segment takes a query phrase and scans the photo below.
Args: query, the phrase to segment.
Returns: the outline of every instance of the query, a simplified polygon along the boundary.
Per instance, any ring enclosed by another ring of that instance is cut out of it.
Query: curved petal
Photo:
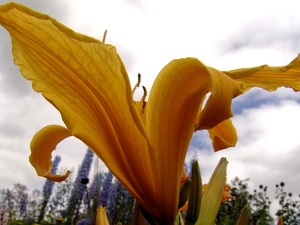
[[[223,73],[213,68],[208,67],[210,79],[208,85],[207,83],[209,89],[210,95],[203,109],[200,113],[199,120],[196,126],[196,130],[206,129],[210,129],[214,127],[221,122],[233,116],[231,109],[231,105],[232,99],[242,93],[242,83],[234,80]]]
[[[292,88],[296,91],[300,91],[300,53],[295,59],[291,61],[288,65],[279,67],[269,67],[268,65],[264,65],[252,68],[247,68],[239,69],[228,71],[224,71],[227,75],[236,80],[242,81],[244,84],[244,91],[246,91],[253,87],[259,87],[264,89],[268,91],[274,91],[280,87],[288,87]]]
[[[235,128],[233,125],[231,120],[229,119],[223,121],[214,127],[208,130],[211,141],[212,139],[212,144],[215,152],[216,151],[221,150],[230,147],[234,147],[237,141],[237,133]]]
[[[57,125],[50,125],[43,128],[36,133],[33,138],[30,145],[31,149],[31,154],[29,160],[32,165],[36,170],[37,174],[46,178],[50,180],[60,182],[65,180],[71,172],[68,170],[65,175],[56,175],[51,173],[52,163],[51,158],[52,158],[51,154],[55,149],[58,143],[67,137],[71,136],[70,132],[65,128],[61,126]]]
[[[192,58],[187,58],[172,61],[163,68],[158,75],[152,87],[147,105],[146,126],[150,143],[154,150],[152,155],[151,164],[159,175],[157,185],[158,194],[157,203],[158,211],[164,216],[163,221],[157,221],[162,224],[166,224],[170,223],[171,218],[174,218],[177,212],[180,180],[182,173],[182,169],[190,140],[194,130],[194,126],[199,107],[202,101],[203,96],[208,92],[207,85],[209,78],[209,73],[206,67],[199,60]]]
[[[161,211],[174,209],[173,213],[176,213],[174,207],[176,200],[173,196],[178,196],[178,189],[170,191],[171,187],[178,186],[175,182],[180,179],[180,169],[183,164],[188,147],[194,128],[199,129],[207,129],[212,128],[232,116],[231,107],[231,99],[241,93],[241,83],[232,79],[225,74],[212,68],[207,67],[198,60],[193,58],[187,58],[172,61],[166,66],[162,70],[157,77],[152,88],[147,106],[146,123],[149,141],[155,150],[152,162],[158,173],[162,174],[159,190],[160,190],[162,202],[168,203]],[[235,141],[221,134],[221,130],[216,130],[229,124],[226,122],[213,130],[216,134],[215,143],[217,148],[224,144],[224,140],[229,141],[227,144],[231,144]],[[203,109],[198,113],[199,109],[202,105],[204,97],[210,91],[210,95]],[[195,128],[196,118],[199,119]],[[163,214],[167,215],[167,211]],[[217,138],[224,138],[222,140]]]
[[[9,32],[12,38],[14,61],[20,68],[22,75],[27,79],[31,80],[35,91],[42,93],[45,98],[59,110],[65,123],[71,134],[79,138],[97,154],[126,188],[145,206],[147,204],[141,200],[145,192],[149,193],[149,198],[144,201],[155,201],[155,184],[149,157],[149,152],[144,125],[137,111],[132,98],[132,92],[127,74],[124,66],[118,55],[114,46],[104,44],[97,40],[74,32],[50,17],[31,10],[21,5],[10,3],[0,7],[0,22]]]

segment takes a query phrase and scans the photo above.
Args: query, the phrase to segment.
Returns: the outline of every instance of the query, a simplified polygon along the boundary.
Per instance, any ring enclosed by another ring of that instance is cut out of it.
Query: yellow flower
[[[229,200],[230,199],[236,200],[235,199],[235,197],[230,195],[230,192],[229,192],[231,188],[229,184],[225,184],[223,193],[222,198],[222,200],[220,201],[224,202]],[[208,184],[203,184],[202,187],[202,194],[203,196],[207,188]]]
[[[173,60],[160,71],[152,87],[148,101],[134,102],[133,93],[125,67],[114,47],[87,36],[74,32],[50,17],[14,3],[0,6],[0,24],[11,33],[14,61],[25,78],[31,81],[35,91],[40,93],[60,112],[66,127],[51,125],[44,128],[35,135],[32,140],[30,161],[39,175],[53,180],[60,181],[66,178],[68,174],[63,176],[51,174],[51,154],[58,142],[72,135],[81,140],[101,158],[116,177],[131,193],[149,214],[160,224],[173,224],[177,211],[181,174],[187,150],[194,131],[208,129],[215,151],[235,145],[237,139],[236,132],[229,118],[233,116],[231,110],[232,99],[253,87],[261,87],[267,90],[274,90],[278,87],[285,86],[300,90],[300,56],[285,67],[270,67],[266,66],[223,72],[206,66],[197,59],[189,58]],[[209,92],[210,96],[204,105],[204,99]]]

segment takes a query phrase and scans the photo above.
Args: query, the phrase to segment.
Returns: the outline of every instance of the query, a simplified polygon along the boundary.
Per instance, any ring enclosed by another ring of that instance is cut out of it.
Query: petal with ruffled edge
[[[35,134],[31,142],[31,154],[29,158],[30,162],[36,170],[37,174],[51,180],[59,182],[65,180],[71,172],[69,170],[63,175],[57,175],[50,172],[52,167],[51,154],[53,150],[55,150],[57,144],[63,140],[71,135],[69,131],[65,128],[61,126],[57,125],[50,125],[43,128]]]
[[[292,88],[296,91],[300,91],[300,54],[286,66],[269,67],[268,65],[264,65],[252,68],[247,68],[237,69],[229,71],[225,71],[223,72],[233,79],[241,81],[245,84],[243,86],[244,92],[254,87],[259,87],[264,89],[268,91],[274,91],[280,87],[288,87]]]

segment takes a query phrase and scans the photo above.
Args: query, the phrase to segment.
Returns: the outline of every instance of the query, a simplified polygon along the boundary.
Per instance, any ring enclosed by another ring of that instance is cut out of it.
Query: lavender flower
[[[108,203],[108,199],[112,188],[112,184],[113,176],[111,172],[109,170],[106,174],[106,177],[104,181],[103,187],[100,198],[100,205],[106,207]]]
[[[38,219],[38,224],[39,222],[40,224],[44,217],[46,207],[52,193],[53,188],[54,184],[54,182],[50,180],[47,179],[43,187],[43,202],[42,200],[40,212]],[[61,162],[61,158],[60,156],[56,156],[52,164],[52,166],[51,173],[56,174],[58,167],[60,160]]]
[[[77,215],[78,213],[82,199],[83,199],[86,187],[85,184],[82,183],[82,179],[87,179],[89,176],[90,169],[94,154],[93,153],[90,149],[87,149],[87,151],[80,168],[77,175],[76,179],[74,183],[74,188],[71,195],[67,211],[67,223],[71,223],[75,210]]]
[[[6,209],[7,212],[8,210],[8,214],[11,215],[13,214],[13,211],[15,207],[14,196],[11,190],[7,189],[2,189],[1,192],[1,207]]]
[[[66,212],[67,207],[66,203],[68,202],[71,192],[73,181],[73,174],[71,173],[69,177],[63,182],[57,183],[56,186],[55,194],[51,199],[50,203],[48,205],[49,209],[48,209],[51,214],[51,215],[53,218],[62,217],[66,217],[67,213]]]
[[[91,223],[89,218],[85,218],[80,220],[77,222],[77,225],[90,225]]]
[[[24,185],[17,183],[16,185],[15,183],[12,192],[14,201],[16,206],[15,210],[16,210],[15,214],[20,216],[19,217],[27,217],[27,211],[28,195],[27,190],[28,192],[28,188]],[[17,218],[20,219],[22,218]]]
[[[107,207],[107,212],[109,217],[112,224],[117,224],[115,223],[120,222],[123,224],[127,224],[129,218],[132,218],[133,213],[134,199],[125,188],[121,184],[117,179],[113,184]]]
[[[75,181],[76,189],[75,198],[79,201],[81,201],[83,199],[85,191],[85,187],[82,182],[84,180],[82,179],[87,179],[89,176],[90,169],[94,154],[93,153],[90,149],[88,149],[82,164],[78,172],[78,173],[77,177]]]
[[[51,195],[53,189],[54,183],[53,181],[47,179],[43,187],[43,195],[49,199]],[[60,160],[61,162],[61,158],[60,156],[56,156],[52,164],[51,174],[52,172],[52,174],[56,174],[58,167]]]
[[[27,209],[28,199],[28,195],[24,195],[24,197],[23,195],[20,201],[20,216],[24,216],[27,217]]]
[[[27,223],[30,224],[34,223],[36,220],[38,216],[40,211],[39,207],[41,200],[41,195],[42,197],[41,191],[40,191],[36,189],[32,191],[28,199],[27,205]]]
[[[7,225],[9,217],[9,213],[5,210],[7,209],[4,209],[0,210],[0,225]]]
[[[111,188],[109,198],[108,205],[106,206],[107,212],[109,219],[114,225],[118,218],[120,213],[118,208],[120,207],[117,205],[118,197],[120,194],[122,195],[120,191],[121,187],[121,184],[116,180],[111,186]]]
[[[102,187],[103,179],[104,176],[103,173],[97,173],[94,178],[92,183],[89,188],[89,195],[92,202],[93,200],[93,204],[95,204],[96,208],[99,205],[100,201],[100,195]],[[87,204],[87,201],[86,202]]]

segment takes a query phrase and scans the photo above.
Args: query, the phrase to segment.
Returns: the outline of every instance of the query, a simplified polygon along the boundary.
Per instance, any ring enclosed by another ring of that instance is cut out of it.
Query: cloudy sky
[[[190,56],[198,58],[207,65],[223,70],[262,65],[278,66],[287,64],[300,53],[300,18],[298,1],[257,1],[253,0],[249,1],[164,1],[112,0],[108,1],[98,0],[73,1],[69,0],[19,0],[18,2],[44,13],[50,15],[76,31],[101,39],[105,29],[109,29],[106,42],[115,45],[125,64],[132,83],[135,83],[137,73],[142,73],[142,83],[149,91],[155,77],[163,66],[173,59]],[[255,88],[246,94],[235,99],[233,103],[234,115],[233,120],[239,135],[238,146],[214,154],[206,131],[199,132],[194,135],[187,158],[188,163],[193,153],[197,153],[204,182],[208,180],[214,168],[221,157],[225,157],[229,160],[228,171],[228,182],[236,176],[242,179],[250,178],[250,188],[255,189],[260,183],[269,186],[269,195],[274,197],[274,185],[282,181],[286,182],[286,190],[298,195],[300,191],[300,166],[299,162],[300,144],[299,132],[300,122],[300,94],[288,89],[283,89],[270,93]],[[0,188],[7,188],[18,182],[26,185],[31,189],[36,188],[41,189],[44,183],[44,179],[36,176],[35,172],[28,162],[30,140],[37,130],[50,123],[63,124],[57,111],[38,94],[32,91],[30,83],[22,78],[12,60],[10,38],[6,31],[0,26],[0,80],[1,84],[0,95]],[[85,153],[86,146],[74,138],[70,138],[59,145],[54,153],[63,157],[60,166],[76,171]],[[0,5],[8,2],[0,0]]]

